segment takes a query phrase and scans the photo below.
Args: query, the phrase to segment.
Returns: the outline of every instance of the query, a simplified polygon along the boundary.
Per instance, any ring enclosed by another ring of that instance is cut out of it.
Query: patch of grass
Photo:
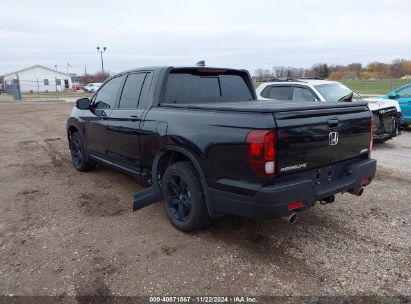
[[[351,89],[356,92],[364,95],[369,94],[379,94],[384,95],[399,87],[411,82],[411,80],[403,79],[388,79],[386,80],[342,80],[341,82]]]
[[[256,88],[261,84],[264,82],[258,82],[253,80],[254,89],[255,88]]]

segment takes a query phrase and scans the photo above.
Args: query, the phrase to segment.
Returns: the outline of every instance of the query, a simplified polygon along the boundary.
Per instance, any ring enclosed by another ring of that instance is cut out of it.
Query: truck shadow
[[[259,255],[271,255],[277,253],[282,247],[284,255],[288,248],[303,253],[303,246],[301,246],[300,239],[304,239],[305,242],[321,242],[322,238],[334,238],[337,234],[355,240],[359,239],[354,227],[350,227],[337,220],[330,219],[330,214],[321,210],[309,209],[298,215],[297,223],[292,225],[280,219],[263,220],[259,219],[253,219],[229,215],[216,219],[208,232],[212,238],[217,239],[230,246],[237,246]],[[334,245],[338,245],[338,237]],[[312,208],[319,208],[318,205]]]
[[[204,236],[210,238],[212,242],[218,244],[230,253],[235,252],[232,263],[237,259],[247,261],[258,261],[258,264],[262,264],[271,269],[280,269],[286,273],[294,273],[297,281],[304,277],[309,279],[307,284],[322,284],[327,278],[327,273],[319,270],[323,265],[318,259],[310,259],[312,247],[305,244],[313,244],[317,245],[326,242],[329,250],[333,247],[340,248],[343,244],[338,243],[348,235],[355,240],[357,236],[339,223],[330,221],[329,216],[325,213],[308,210],[303,214],[299,215],[301,221],[291,225],[280,219],[267,220],[253,219],[234,216],[225,216],[215,220],[210,230],[203,232]],[[345,237],[335,237],[339,234]]]

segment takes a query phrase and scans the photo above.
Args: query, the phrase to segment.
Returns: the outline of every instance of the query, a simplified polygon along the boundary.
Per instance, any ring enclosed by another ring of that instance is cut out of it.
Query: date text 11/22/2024
[[[155,297],[150,297],[149,300],[150,303],[256,303],[258,302],[255,297],[245,296],[197,296],[193,297],[187,296],[165,296],[161,297],[157,296]]]

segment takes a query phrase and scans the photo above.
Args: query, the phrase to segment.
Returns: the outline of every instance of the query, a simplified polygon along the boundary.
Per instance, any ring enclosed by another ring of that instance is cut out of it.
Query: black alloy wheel
[[[161,183],[161,188],[163,196],[165,210],[168,218],[175,227],[180,230],[186,232],[206,228],[211,224],[211,220],[204,197],[200,179],[192,163],[186,161],[171,164],[165,171]]]

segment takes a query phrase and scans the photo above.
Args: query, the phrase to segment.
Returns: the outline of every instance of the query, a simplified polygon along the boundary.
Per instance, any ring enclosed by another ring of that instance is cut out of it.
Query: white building
[[[67,74],[40,65],[36,65],[21,70],[10,73],[4,74],[4,82],[9,83],[16,82],[18,78],[20,82],[20,88],[21,92],[47,92],[63,91],[71,88],[72,84],[71,77]]]

